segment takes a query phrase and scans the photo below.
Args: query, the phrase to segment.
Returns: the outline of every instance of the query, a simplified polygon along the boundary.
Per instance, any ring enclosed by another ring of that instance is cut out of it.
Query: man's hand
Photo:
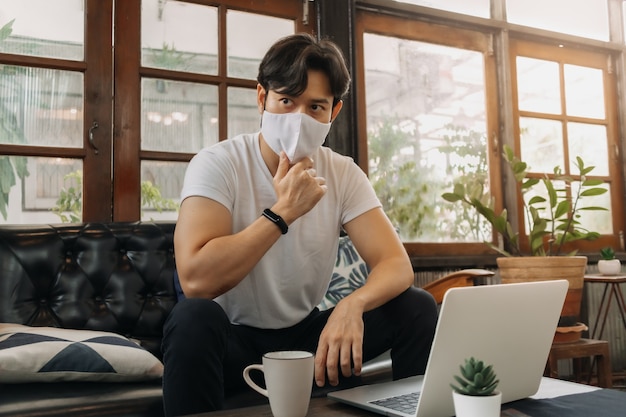
[[[305,214],[313,208],[325,194],[327,190],[325,178],[316,176],[316,172],[313,166],[313,159],[306,157],[290,167],[290,162],[283,151],[281,152],[278,167],[275,175],[273,179],[273,183],[277,198],[277,202],[272,209],[279,213],[288,224]]]
[[[355,297],[349,296],[339,302],[330,316],[326,325],[321,333],[315,359],[315,376],[316,384],[320,387],[324,385],[327,377],[330,384],[335,387],[339,381],[339,368],[343,376],[360,375],[362,366],[362,359],[363,331],[364,327],[362,317],[363,311]]]

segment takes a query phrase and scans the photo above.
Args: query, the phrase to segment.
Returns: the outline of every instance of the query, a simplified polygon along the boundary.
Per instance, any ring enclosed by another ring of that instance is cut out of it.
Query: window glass
[[[599,55],[558,47],[541,46],[517,41],[512,44],[514,50],[530,57],[515,56],[517,79],[515,85],[519,98],[516,111],[519,134],[520,158],[528,164],[529,171],[533,177],[567,175],[574,179],[570,187],[563,186],[556,189],[557,193],[566,193],[577,207],[603,207],[607,210],[578,210],[576,220],[584,228],[605,235],[613,235],[614,222],[611,191],[619,180],[612,172],[609,131],[610,121],[607,117],[605,87],[610,78],[606,76],[608,68],[604,66],[609,60]],[[577,196],[581,189],[580,172],[577,161],[579,157],[586,168],[593,167],[591,171],[582,175],[603,181],[608,192],[597,196],[586,196],[577,202]],[[543,185],[539,184],[524,196],[527,201],[538,193],[547,199]],[[532,55],[551,56],[555,58],[536,59]],[[528,212],[525,216],[524,224],[528,233]],[[605,246],[613,237],[603,236]],[[537,84],[531,87],[533,78]],[[561,103],[559,109],[553,103]],[[576,65],[572,62],[589,64]],[[549,93],[540,93],[549,89]]]
[[[596,210],[591,211],[583,210],[576,211],[580,215],[576,219],[580,224],[580,228],[597,232],[601,234],[613,234],[610,196],[610,184],[607,184],[603,187],[608,188],[609,192],[596,196],[586,196],[579,201],[580,207],[605,207],[609,209],[608,211]],[[546,188],[539,184],[524,194],[524,198],[527,204],[534,197],[539,196],[549,202],[549,197]],[[580,182],[572,181],[570,191],[575,199],[580,187]],[[564,182],[554,181],[553,183],[559,194],[566,190]],[[528,219],[525,220],[525,233],[529,233],[529,226]],[[547,212],[541,215],[546,216]],[[574,173],[579,172],[575,169]],[[535,205],[536,208],[540,206]]]
[[[608,138],[606,126],[582,123],[570,122],[567,125],[570,161],[572,165],[575,158],[579,156],[584,159],[586,165],[594,166],[593,175],[609,176],[608,144]],[[575,171],[574,167],[570,165],[570,170]]]
[[[4,65],[0,65],[0,127],[2,131],[0,135],[0,143],[63,147],[82,147],[83,141],[83,74],[58,70]]]
[[[164,220],[176,220],[178,214],[179,198],[187,163],[183,163],[163,161],[142,161],[141,166],[141,218],[143,221]]]
[[[259,63],[270,46],[278,39],[295,32],[294,20],[229,10],[227,14],[227,38],[228,76],[241,78],[256,79]],[[263,30],[255,30],[253,36],[241,28],[263,28]]]
[[[478,179],[488,192],[484,61],[481,53],[457,48],[366,33],[364,37],[364,55],[367,113],[369,177],[387,214],[398,229],[403,240],[409,242],[480,242],[490,239],[490,229],[480,219],[477,227],[475,216],[460,205],[441,204],[441,195],[453,188],[453,182]]]
[[[490,14],[490,0],[396,0],[394,1],[405,3],[420,5],[433,8],[482,17],[488,18]]]
[[[559,67],[558,63],[544,60],[521,57],[517,57],[518,106],[520,110],[526,110],[546,113],[557,114],[561,114],[560,85]]]
[[[626,1],[623,1],[622,4],[622,28],[624,40],[626,41]]]
[[[562,169],[565,158],[563,143],[562,123],[558,121],[538,118],[520,117],[519,123],[520,127],[520,136],[521,160],[527,163],[531,171],[536,172],[552,172],[554,166],[560,165]]]
[[[0,52],[43,57],[58,58],[74,60],[83,60],[84,54],[84,0],[30,0],[10,1],[4,0],[0,9],[0,27],[11,28],[11,34],[4,41],[0,33]]]
[[[256,90],[242,88],[230,87],[228,90],[228,137],[230,138],[243,133],[252,133],[260,130],[260,123],[261,117],[256,102]]]
[[[608,41],[609,37],[607,0],[506,0],[507,14],[508,21],[516,24],[594,39]]]
[[[566,113],[571,116],[578,116],[582,117],[603,119],[605,116],[605,109],[603,89],[603,75],[602,70],[598,69],[565,64],[564,68],[566,108]]]
[[[182,152],[194,153],[205,147],[218,141],[218,125],[217,86],[167,80],[143,78],[142,83],[142,150]]]
[[[6,210],[6,220],[3,212],[0,218],[0,223],[13,224],[56,223],[72,221],[79,223],[82,219],[82,177],[83,165],[81,160],[64,158],[9,156],[0,156],[0,169],[3,173],[3,180],[18,186],[11,186],[8,196],[8,206],[0,205],[0,211]],[[13,171],[6,171],[5,167],[13,168]]]
[[[142,20],[141,24],[142,52],[142,65],[152,67],[180,71],[208,74],[217,74],[218,63],[217,54],[218,45],[217,26],[217,8],[176,1],[148,0],[142,0]]]

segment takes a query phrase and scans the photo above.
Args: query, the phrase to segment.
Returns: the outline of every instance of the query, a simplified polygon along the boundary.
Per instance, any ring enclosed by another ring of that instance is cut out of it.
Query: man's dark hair
[[[350,75],[343,54],[336,44],[329,40],[318,40],[310,34],[301,33],[288,36],[277,41],[267,52],[260,64],[257,80],[266,91],[272,90],[293,96],[297,96],[303,93],[308,83],[307,70],[320,70],[328,76],[333,97],[333,108],[348,92],[350,81]]]

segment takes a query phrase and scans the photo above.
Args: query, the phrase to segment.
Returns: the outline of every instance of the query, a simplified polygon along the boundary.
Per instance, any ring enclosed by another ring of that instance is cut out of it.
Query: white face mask
[[[261,132],[266,143],[277,155],[284,150],[291,163],[295,163],[305,157],[309,156],[323,144],[331,126],[331,123],[321,123],[305,113],[294,113],[276,114],[264,111],[262,117]]]

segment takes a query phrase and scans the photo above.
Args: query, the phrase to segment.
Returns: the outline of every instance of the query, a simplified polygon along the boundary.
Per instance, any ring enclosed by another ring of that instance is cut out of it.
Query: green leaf
[[[591,189],[587,189],[582,191],[580,195],[583,197],[590,196],[595,196],[603,194],[607,192],[608,190],[604,188],[593,188]]]
[[[4,41],[6,39],[11,35],[12,31],[12,26],[15,20],[16,19],[13,19],[2,27],[1,29],[0,27],[0,41]]]
[[[585,207],[580,207],[576,210],[594,211],[607,211],[609,210],[605,207],[597,206],[589,206]]]
[[[534,196],[528,201],[528,205],[531,205],[546,202],[546,200],[544,197],[540,196]]]
[[[443,195],[442,193],[442,198],[447,201],[452,203],[457,202],[463,200],[463,197],[460,195],[453,193],[444,193]]]
[[[564,201],[559,202],[554,212],[554,218],[557,219],[570,212],[570,204],[569,200],[562,200]]]
[[[530,178],[523,182],[522,181],[521,187],[524,191],[524,189],[529,189],[538,184],[540,180],[536,178]]]
[[[586,179],[582,182],[582,186],[584,187],[601,185],[604,184],[604,181],[600,179]]]
[[[557,194],[554,187],[552,182],[548,179],[544,179],[543,182],[548,194],[549,203],[551,208],[555,207],[557,203]]]

